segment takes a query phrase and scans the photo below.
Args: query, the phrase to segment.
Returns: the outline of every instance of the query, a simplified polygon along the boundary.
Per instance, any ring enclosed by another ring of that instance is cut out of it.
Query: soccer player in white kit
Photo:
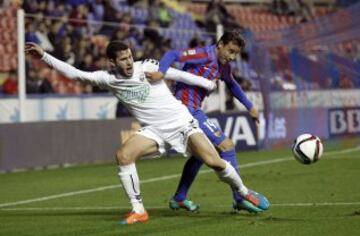
[[[173,96],[164,81],[150,83],[146,78],[147,72],[158,71],[158,66],[156,60],[134,61],[131,52],[127,45],[119,41],[111,41],[107,48],[107,56],[113,68],[108,71],[102,70],[91,72],[82,71],[64,62],[57,59],[43,51],[41,47],[33,43],[26,43],[25,51],[39,58],[59,72],[71,79],[100,86],[107,89],[123,103],[137,120],[142,124],[142,128],[126,141],[119,149],[116,154],[119,171],[118,175],[132,206],[132,211],[126,215],[125,219],[120,221],[121,224],[130,224],[147,221],[149,216],[143,205],[140,193],[140,182],[134,162],[141,157],[145,156],[161,154],[165,152],[165,144],[169,145],[178,152],[184,154],[188,152],[200,159],[218,175],[219,179],[237,189],[244,198],[255,205],[264,204],[265,198],[257,193],[250,190],[245,186],[234,168],[227,162],[221,159],[213,146],[199,128],[195,120],[184,105]],[[213,82],[189,73],[174,69],[169,69],[165,75],[165,79],[171,79],[203,87],[209,90],[214,88]]]

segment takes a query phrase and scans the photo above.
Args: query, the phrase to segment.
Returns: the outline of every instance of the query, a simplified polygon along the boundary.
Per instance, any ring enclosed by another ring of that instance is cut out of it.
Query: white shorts
[[[158,145],[158,151],[160,155],[165,154],[168,150],[173,149],[177,152],[186,156],[191,153],[189,153],[187,148],[187,144],[189,136],[195,133],[202,133],[202,131],[199,127],[196,119],[192,118],[191,119],[179,120],[180,122],[165,125],[161,127],[146,126],[137,131],[136,133],[150,139],[154,140]]]

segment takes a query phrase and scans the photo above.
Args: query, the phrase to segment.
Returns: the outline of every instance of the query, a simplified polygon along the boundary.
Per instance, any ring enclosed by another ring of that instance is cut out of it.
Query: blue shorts
[[[193,111],[190,110],[190,112],[193,116],[198,122],[199,126],[212,143],[216,146],[217,146],[222,142],[224,141],[226,137],[225,136],[220,127],[219,127],[206,116],[202,110],[198,109]]]

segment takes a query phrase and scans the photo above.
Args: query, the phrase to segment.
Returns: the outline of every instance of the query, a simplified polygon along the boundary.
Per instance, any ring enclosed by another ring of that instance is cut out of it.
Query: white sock
[[[240,195],[244,196],[248,194],[249,190],[247,188],[243,183],[240,176],[239,175],[232,165],[229,162],[225,161],[224,161],[226,164],[226,166],[224,170],[220,171],[216,171],[217,174],[220,180],[230,185],[238,191]]]
[[[132,211],[138,213],[144,213],[145,211],[140,193],[140,181],[137,172],[136,168],[135,163],[134,163],[127,165],[123,166],[119,166],[119,170],[118,175],[120,178],[123,187],[129,199],[133,209]]]

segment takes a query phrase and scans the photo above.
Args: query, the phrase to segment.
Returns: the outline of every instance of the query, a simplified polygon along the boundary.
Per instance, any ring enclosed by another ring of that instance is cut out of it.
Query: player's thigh
[[[127,164],[131,163],[135,161],[139,158],[143,156],[146,156],[156,154],[158,151],[158,147],[157,143],[153,140],[151,139],[138,134],[134,134],[136,135],[131,136],[120,148],[117,154],[117,158],[120,163],[118,164]]]
[[[225,167],[224,165],[225,165],[221,160],[219,155],[214,147],[206,137],[203,133],[198,132],[193,134],[189,136],[188,141],[188,147],[192,154],[196,157],[200,159],[208,166],[212,168],[221,169]]]

